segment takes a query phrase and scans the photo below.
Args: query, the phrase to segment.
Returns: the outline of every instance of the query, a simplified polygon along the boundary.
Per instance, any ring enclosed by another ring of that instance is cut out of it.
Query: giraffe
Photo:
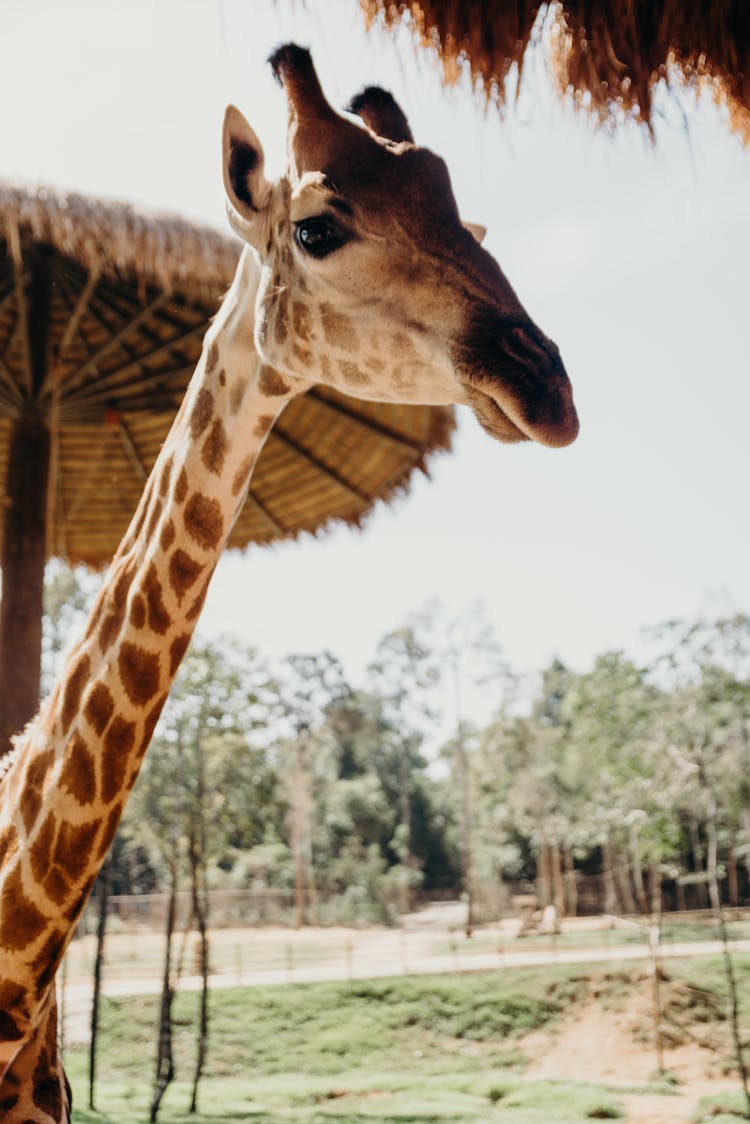
[[[109,847],[168,692],[190,640],[210,579],[246,493],[255,462],[275,419],[291,399],[318,382],[373,400],[467,404],[490,435],[506,443],[530,439],[555,447],[570,443],[578,431],[570,384],[556,347],[533,323],[495,261],[460,220],[445,165],[435,154],[414,144],[405,116],[391,96],[378,88],[366,88],[349,106],[362,124],[336,113],[325,99],[308,50],[286,43],[268,60],[287,97],[288,170],[276,183],[266,180],[261,143],[241,113],[230,105],[224,119],[222,160],[230,223],[246,243],[232,284],[208,333],[190,385],[110,569],[82,637],[69,655],[59,683],[16,743],[0,792],[0,1108],[8,1124],[59,1124],[70,1119],[70,1093],[57,1048],[54,976]]]

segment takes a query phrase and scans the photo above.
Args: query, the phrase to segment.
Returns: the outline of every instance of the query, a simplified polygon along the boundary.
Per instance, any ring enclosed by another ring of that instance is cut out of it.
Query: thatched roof
[[[233,276],[240,249],[237,240],[171,215],[149,215],[129,205],[0,182],[0,480],[5,480],[9,436],[14,418],[27,412],[46,418],[54,437],[47,521],[49,553],[98,565],[108,562],[127,526],[199,356],[205,330]],[[229,542],[236,546],[314,532],[334,519],[358,524],[376,502],[407,486],[414,468],[424,468],[429,452],[449,446],[454,417],[451,409],[362,402],[319,386],[290,404],[271,433],[254,474],[251,491]]]
[[[651,128],[653,88],[660,82],[705,91],[725,108],[730,126],[750,143],[750,11],[746,0],[564,0],[551,3],[499,0],[359,0],[368,21],[381,20],[389,27],[403,20],[410,22],[423,45],[436,48],[443,63],[446,80],[453,83],[466,66],[488,99],[501,105],[506,95],[506,80],[516,67],[521,73],[529,48],[539,46],[560,92],[610,125],[632,116]]]
[[[167,291],[189,287],[209,290],[218,299],[230,283],[242,248],[236,238],[222,235],[212,228],[191,222],[170,213],[150,212],[127,203],[100,199],[73,192],[64,192],[44,186],[32,186],[0,181],[0,237],[8,241],[15,229],[22,242],[48,246],[88,271],[102,267],[114,275],[157,285]]]

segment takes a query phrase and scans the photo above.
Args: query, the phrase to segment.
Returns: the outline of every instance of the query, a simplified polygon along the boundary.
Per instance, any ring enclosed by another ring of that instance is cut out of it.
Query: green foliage
[[[203,1094],[204,1111],[195,1121],[257,1119],[265,1121],[368,1120],[460,1121],[473,1124],[501,1121],[585,1121],[593,1111],[613,1104],[601,1089],[555,1082],[523,1082],[508,1068],[519,1060],[512,1041],[525,1030],[549,1025],[588,984],[570,969],[555,968],[543,973],[528,971],[442,977],[423,977],[212,992],[212,1044]],[[106,1114],[96,1119],[77,1112],[75,1120],[141,1121],[147,1093],[143,1086],[144,1068],[150,1065],[156,999],[143,997],[105,1002],[101,1065],[109,1077],[99,1096]],[[189,1029],[197,996],[181,993],[176,998],[175,1053],[178,1073],[189,1072],[193,1043]],[[167,1122],[182,1119],[187,1090],[178,1080],[166,1095],[162,1116]],[[84,1075],[84,1055],[73,1050],[65,1060],[76,1092]]]
[[[259,652],[233,641],[193,644],[180,669],[113,848],[113,892],[140,892],[163,888],[172,855],[182,863],[200,834],[210,886],[290,893],[301,879],[318,899],[318,920],[386,920],[412,907],[418,890],[481,890],[492,910],[502,908],[504,881],[534,881],[544,901],[559,898],[564,867],[571,888],[574,868],[605,873],[608,910],[649,910],[663,880],[676,904],[707,905],[700,878],[711,861],[727,896],[750,886],[750,616],[739,614],[715,621],[671,622],[654,631],[652,656],[642,667],[622,652],[604,652],[582,673],[555,659],[523,688],[504,662],[479,607],[454,622],[430,605],[382,639],[361,685],[351,685],[337,659],[327,652],[288,656],[274,669]],[[63,652],[81,627],[100,578],[50,562],[45,593],[44,676],[48,687]],[[465,698],[478,688],[495,713],[480,729],[469,726]],[[425,749],[450,732],[441,752],[430,763]]]

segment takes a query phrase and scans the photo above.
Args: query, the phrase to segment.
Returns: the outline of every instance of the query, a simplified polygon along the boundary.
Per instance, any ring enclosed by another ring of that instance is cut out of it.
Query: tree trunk
[[[312,781],[307,759],[307,734],[304,729],[297,732],[295,747],[295,766],[292,781],[293,787],[291,805],[291,843],[295,873],[295,900],[296,926],[300,928],[307,923],[317,923],[317,896],[313,871],[311,814],[312,796]]]
[[[156,1121],[161,1101],[168,1086],[175,1077],[172,1043],[172,1006],[174,994],[171,966],[172,944],[175,925],[178,875],[177,870],[177,859],[174,855],[169,863],[170,878],[169,896],[166,916],[165,953],[159,1022],[155,1084],[150,1113],[150,1122]]]
[[[738,876],[737,857],[734,845],[730,845],[727,861],[727,881],[728,901],[730,906],[734,908],[738,907],[739,903],[739,889]]]
[[[107,858],[102,868],[99,878],[99,893],[96,944],[93,978],[93,990],[90,1031],[89,1064],[89,1109],[96,1112],[95,1105],[96,1056],[97,1050],[102,972],[104,960],[106,925],[109,894],[111,859]]]
[[[46,554],[46,512],[50,449],[50,431],[41,419],[31,416],[22,416],[13,421],[9,444],[5,493],[4,535],[2,553],[2,601],[0,605],[0,757],[10,750],[10,737],[24,728],[39,708],[44,573]]]
[[[676,891],[677,907],[678,911],[685,912],[687,907],[686,904],[685,887],[679,876],[676,882]]]
[[[411,801],[409,787],[409,761],[406,753],[402,751],[399,763],[399,781],[400,817],[404,832],[403,845],[403,856],[401,860],[408,869],[412,870],[416,866],[412,852],[412,820]],[[402,906],[403,912],[410,912],[413,906],[414,898],[413,888],[410,880],[406,886]]]
[[[573,852],[571,847],[564,848],[565,877],[566,899],[566,916],[574,917],[577,916],[577,903],[578,899],[576,873]]]
[[[556,839],[550,844],[550,863],[552,875],[553,895],[553,902],[556,912],[558,920],[565,916],[565,891],[563,877],[560,846]]]
[[[614,875],[614,867],[613,850],[610,839],[608,837],[602,845],[603,870],[605,890],[605,913],[614,915],[621,912],[619,897]]]
[[[205,878],[205,824],[203,800],[204,790],[201,767],[199,782],[198,805],[198,823],[192,825],[190,843],[191,887],[192,911],[199,931],[200,947],[200,968],[202,982],[196,1060],[190,1108],[190,1113],[197,1112],[197,1098],[199,1081],[202,1075],[208,1048],[208,995],[209,949],[207,933],[208,923],[208,897]]]
[[[614,870],[624,913],[632,915],[638,912],[630,881],[629,864],[624,854],[617,849],[613,848],[613,852],[615,865]]]
[[[465,742],[463,723],[459,718],[456,741],[456,757],[461,805],[460,823],[461,827],[461,841],[460,852],[462,888],[467,904],[465,927],[466,937],[472,936],[475,921],[472,833],[472,807],[469,765]]]
[[[748,883],[750,883],[750,806],[745,806],[742,812],[742,831],[744,836],[745,846],[745,866]]]
[[[748,1074],[745,1064],[739,1024],[738,997],[733,963],[730,951],[721,901],[718,877],[718,840],[716,820],[716,808],[715,802],[707,823],[708,851],[707,855],[708,883],[711,904],[716,920],[721,942],[728,989],[727,1004],[727,1015],[732,1034],[735,1056],[746,1106],[746,1116],[750,1119],[750,1091],[748,1087]]]
[[[662,884],[661,871],[658,863],[651,863],[649,866],[649,894],[650,910],[653,917],[660,917],[662,913]]]
[[[537,875],[536,882],[539,905],[543,909],[551,903],[551,897],[550,856],[544,828],[542,827],[539,833],[540,839],[537,863]]]
[[[700,839],[699,826],[695,817],[691,817],[689,823],[689,830],[693,860],[694,870],[697,874],[705,874],[704,868],[702,850]],[[705,883],[699,882],[696,886],[697,899],[699,908],[708,908],[709,902],[708,893]]]
[[[638,841],[638,834],[636,828],[632,825],[629,839],[632,877],[636,895],[636,898],[640,912],[645,915],[649,913],[649,907],[644,885],[642,871]]]

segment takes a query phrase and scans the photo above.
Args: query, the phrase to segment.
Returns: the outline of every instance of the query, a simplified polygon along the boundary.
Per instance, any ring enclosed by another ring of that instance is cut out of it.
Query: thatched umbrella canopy
[[[5,514],[0,523],[3,586],[0,610],[0,746],[35,713],[38,700],[44,562],[53,555],[95,566],[107,564],[126,529],[200,353],[204,332],[233,276],[240,251],[240,242],[170,215],[146,215],[128,205],[0,183],[0,476],[5,482]],[[289,405],[269,437],[229,544],[265,543],[319,529],[334,519],[358,524],[377,499],[402,488],[432,450],[448,447],[454,418],[451,409],[366,403],[320,387]]]
[[[467,66],[475,83],[490,100],[501,105],[506,94],[506,80],[515,68],[520,75],[529,48],[540,47],[559,92],[611,125],[633,116],[651,129],[653,88],[659,83],[705,91],[726,109],[729,124],[750,144],[750,15],[746,0],[629,0],[625,4],[607,0],[559,0],[549,3],[522,0],[512,3],[501,0],[359,0],[367,19],[393,26],[404,20],[410,22],[423,45],[438,49],[447,82],[454,82]]]

